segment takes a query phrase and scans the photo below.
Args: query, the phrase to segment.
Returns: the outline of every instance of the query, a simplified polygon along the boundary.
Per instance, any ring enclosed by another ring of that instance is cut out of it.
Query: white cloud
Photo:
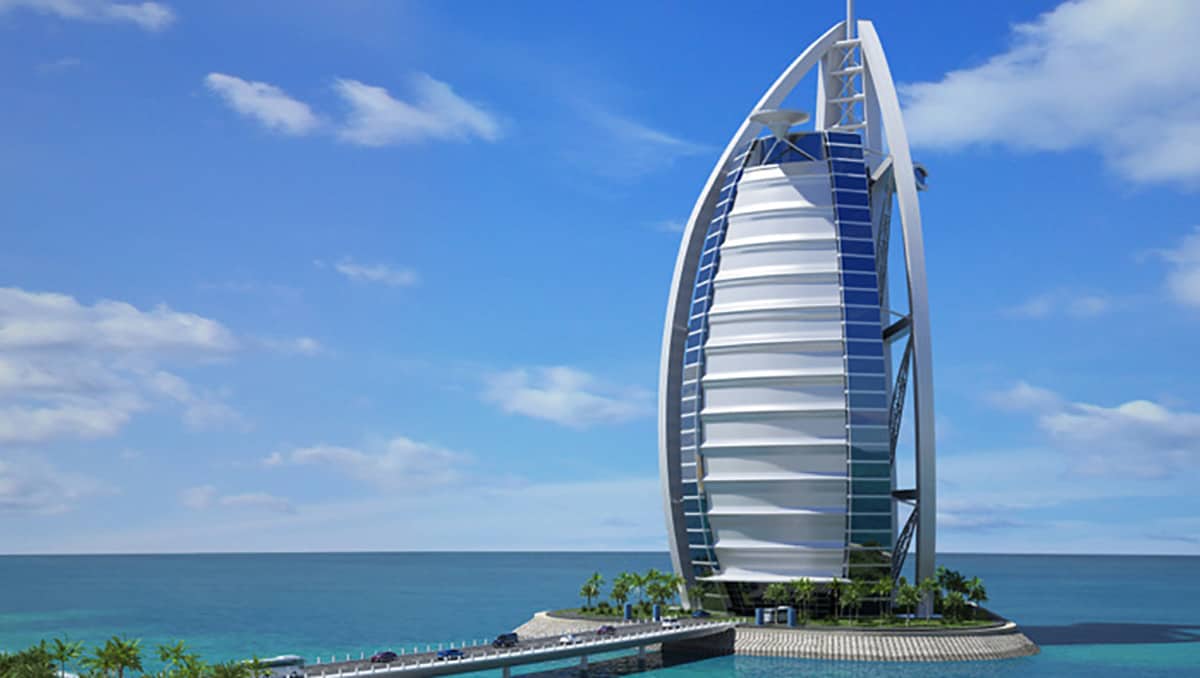
[[[164,403],[179,406],[188,425],[201,428],[245,424],[218,394],[198,389],[164,367],[171,365],[189,365],[226,359],[247,345],[218,321],[162,306],[144,310],[123,302],[104,300],[88,305],[66,295],[0,288],[0,443],[35,443],[58,438],[91,439],[115,435],[136,414]]]
[[[1200,308],[1200,227],[1195,227],[1192,232],[1184,237],[1176,248],[1156,252],[1169,266],[1166,279],[1166,285],[1173,298],[1180,304]]]
[[[291,97],[278,87],[264,82],[247,81],[234,76],[213,72],[205,77],[206,86],[225,101],[229,106],[239,113],[252,118],[271,130],[291,135],[303,135],[314,131],[321,123],[307,104]]]
[[[0,458],[0,516],[11,513],[56,514],[71,510],[78,501],[89,496],[112,492],[107,486],[95,480],[70,471],[57,468],[39,458],[28,455],[15,455],[7,454]]]
[[[601,423],[617,423],[652,413],[651,393],[638,389],[617,389],[606,385],[586,372],[566,366],[555,366],[513,370],[489,376],[483,396],[485,400],[499,406],[504,412],[543,419],[574,427],[584,427]]]
[[[297,337],[281,339],[265,338],[257,340],[266,348],[279,353],[306,356],[316,356],[325,352],[325,347],[316,339],[309,337]]]
[[[919,147],[951,150],[974,144],[998,144],[1021,150],[1044,151],[1090,148],[1099,152],[1113,171],[1133,181],[1197,183],[1200,178],[1200,72],[1194,66],[1200,58],[1200,41],[1195,40],[1195,26],[1200,25],[1200,4],[1190,0],[1157,0],[1151,7],[1123,0],[1078,0],[1064,3],[1032,21],[1013,27],[1013,45],[980,65],[947,73],[940,81],[905,84],[901,88],[910,140]]]
[[[416,285],[420,278],[415,271],[405,268],[399,268],[383,264],[360,264],[346,256],[340,260],[331,264],[327,264],[321,260],[315,260],[315,265],[321,268],[329,266],[348,279],[359,282],[377,283],[394,287],[402,287]]]
[[[1134,400],[1110,407],[1080,402],[1070,402],[1053,392],[1021,382],[1010,391],[992,397],[993,402],[1001,403],[1013,409],[1024,409],[1034,414],[1038,426],[1053,447],[1068,455],[1071,472],[1080,475],[1121,475],[1129,477],[1156,478],[1200,467],[1200,413],[1174,410],[1149,400]]]
[[[166,28],[175,21],[175,13],[167,6],[157,2],[115,2],[111,0],[0,0],[0,13],[21,8],[56,16],[63,19],[110,23],[130,23],[149,31],[158,31]]]
[[[678,234],[683,232],[685,225],[682,221],[676,220],[664,220],[657,222],[654,226],[655,229],[663,232]]]
[[[54,61],[42,63],[38,65],[37,70],[41,73],[47,74],[52,73],[56,73],[69,70],[80,66],[82,63],[80,59],[72,57],[64,57]]]
[[[327,467],[341,474],[364,482],[392,487],[416,488],[447,483],[462,478],[462,469],[473,461],[471,456],[402,437],[395,437],[374,449],[369,450],[324,444],[273,453],[263,460],[263,465],[269,468],[306,465]]]
[[[495,142],[501,135],[500,123],[490,113],[457,95],[449,85],[419,72],[411,79],[411,89],[415,97],[412,103],[392,97],[386,89],[351,79],[338,79],[335,84],[335,90],[349,107],[348,115],[338,131],[338,136],[349,143],[367,146],[380,146],[418,142],[429,139],[456,140],[461,141],[475,138]]]
[[[1059,395],[1050,390],[1034,386],[1024,381],[1020,381],[1008,389],[987,394],[987,399],[995,406],[1010,410],[1022,410],[1039,412],[1061,406],[1062,400]]]
[[[1033,296],[1025,302],[1008,310],[1011,315],[1032,318],[1043,318],[1064,315],[1076,318],[1087,318],[1099,316],[1113,309],[1113,301],[1109,297],[1097,294],[1061,289]]]
[[[180,493],[180,502],[189,509],[200,511],[218,507],[237,509],[245,509],[278,513],[293,513],[295,509],[289,500],[264,492],[254,492],[222,495],[213,485],[204,485],[186,489]]]

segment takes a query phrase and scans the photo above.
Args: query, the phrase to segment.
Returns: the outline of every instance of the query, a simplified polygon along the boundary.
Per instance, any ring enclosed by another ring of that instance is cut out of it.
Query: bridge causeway
[[[559,635],[523,639],[516,647],[506,648],[479,646],[458,648],[463,652],[464,658],[439,660],[435,651],[402,655],[390,663],[372,663],[365,659],[306,666],[306,678],[366,678],[442,676],[501,668],[505,677],[509,676],[511,667],[566,659],[579,658],[581,668],[587,668],[587,656],[635,648],[643,655],[647,646],[674,641],[693,640],[728,631],[737,625],[732,621],[682,620],[676,628],[664,628],[658,623],[637,623],[617,626],[614,633],[598,636],[594,631],[574,633],[579,642],[571,644],[559,644]]]

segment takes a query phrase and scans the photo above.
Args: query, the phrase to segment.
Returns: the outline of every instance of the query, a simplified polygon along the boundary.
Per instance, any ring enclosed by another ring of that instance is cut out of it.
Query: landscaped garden
[[[762,592],[759,607],[796,609],[797,623],[810,626],[883,627],[967,627],[994,624],[996,620],[980,606],[989,600],[986,589],[979,577],[968,578],[956,571],[939,566],[935,576],[911,585],[904,576],[894,582],[891,578],[836,580],[826,583],[817,583],[807,578],[770,584]],[[675,604],[685,581],[679,576],[652,569],[645,573],[623,572],[613,578],[606,597],[603,592],[607,581],[599,572],[593,573],[580,588],[581,607],[559,610],[558,615],[622,618],[624,605],[631,602],[635,619],[651,617],[653,605],[660,605],[667,614],[680,610]],[[704,609],[712,616],[733,617],[715,586],[702,580],[687,590],[694,609]],[[920,617],[917,613],[921,602],[928,595],[935,604]]]

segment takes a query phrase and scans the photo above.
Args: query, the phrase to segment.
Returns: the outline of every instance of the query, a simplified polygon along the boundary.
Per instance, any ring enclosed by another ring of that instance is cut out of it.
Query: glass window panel
[[[689,414],[681,416],[681,430],[691,430],[696,428],[696,415],[692,414]]]
[[[861,145],[861,139],[858,134],[845,132],[828,132],[827,135],[830,142],[844,144]]]
[[[695,463],[696,458],[695,455],[695,446],[681,446],[680,453],[680,462],[683,464],[688,464]]]
[[[890,436],[887,427],[869,427],[860,425],[851,428],[851,434],[850,438],[853,443],[858,444],[863,443],[890,444]]]
[[[702,519],[698,516],[686,516],[685,520],[687,528],[692,529],[703,529],[704,527]]]
[[[856,496],[869,495],[883,495],[890,496],[891,490],[890,478],[886,480],[853,479],[850,484],[852,494]]]
[[[857,238],[868,239],[873,238],[872,228],[869,224],[843,223],[838,225],[840,234],[843,238]]]
[[[700,510],[700,503],[698,499],[687,499],[682,502],[683,509],[685,513],[698,513]]]
[[[885,478],[890,479],[891,473],[890,465],[882,463],[852,463],[851,468],[852,478],[858,478],[881,479]]]
[[[699,377],[699,365],[691,365],[689,366],[685,366],[683,374],[683,381],[696,381]]]
[[[885,498],[860,498],[856,497],[851,499],[851,509],[852,513],[890,513],[892,506],[892,500]],[[890,515],[888,519],[887,529],[890,529]]]
[[[850,521],[852,530],[891,530],[891,520],[890,516],[861,515],[852,515]]]
[[[713,278],[714,269],[711,267],[699,270],[696,276],[695,283],[697,285],[708,283]]]
[[[689,319],[688,328],[689,332],[698,330],[702,328],[704,319],[700,314]]]
[[[846,207],[840,205],[836,207],[836,216],[839,221],[846,221],[865,222],[870,223],[871,219],[869,209],[854,207]]]
[[[845,189],[860,190],[864,191],[868,190],[868,183],[865,176],[851,176],[835,175],[833,178],[833,184],[835,189]]]
[[[888,407],[887,396],[883,393],[856,393],[852,392],[849,396],[849,404],[851,408],[877,408],[882,409]]]
[[[852,288],[860,288],[872,290],[877,290],[878,288],[876,275],[867,273],[842,273],[842,283],[843,287]]]
[[[704,299],[694,300],[693,301],[690,311],[691,316],[703,315],[707,309],[707,298]]]
[[[702,268],[712,263],[716,255],[716,250],[708,252],[701,257],[700,264]]]
[[[697,484],[693,482],[688,483],[682,483],[682,496],[693,496],[697,495]]]
[[[888,425],[888,412],[880,410],[852,410],[850,414],[850,425],[864,425],[869,426],[873,425],[884,426]]]
[[[829,150],[831,158],[840,159],[861,159],[863,155],[862,147],[848,146],[830,146]]]
[[[843,191],[835,191],[834,199],[838,205],[851,206],[856,206],[864,208],[869,208],[869,199],[867,193]]]
[[[685,365],[698,364],[700,357],[700,349],[693,349],[685,352],[684,361]]]
[[[867,323],[847,323],[845,326],[846,337],[849,339],[865,339],[882,340],[882,327],[877,323],[873,324]]]
[[[842,264],[842,269],[846,271],[855,271],[866,272],[875,270],[875,258],[847,256],[843,255],[841,258]]]
[[[692,562],[715,562],[715,558],[712,557],[709,551],[702,549],[689,549]]]
[[[858,375],[850,375],[848,381],[850,391],[885,391],[887,388],[885,377]]]
[[[865,165],[861,162],[856,162],[849,160],[841,160],[834,158],[831,163],[834,172],[859,176],[865,176]]]
[[[694,348],[698,346],[702,343],[703,337],[701,332],[698,331],[691,334],[687,337],[686,346],[688,348]]]
[[[844,308],[844,318],[848,322],[863,322],[880,323],[881,315],[880,310],[869,308]]]
[[[848,305],[862,305],[879,306],[879,296],[876,291],[864,290],[844,290],[843,295],[844,303]]]
[[[851,458],[855,461],[888,461],[890,457],[890,453],[886,446],[872,445],[868,446],[860,445],[852,445],[851,450]]]
[[[849,254],[856,254],[870,256],[874,256],[874,244],[870,241],[863,241],[847,240],[840,243],[842,253]]]
[[[849,341],[847,344],[847,354],[854,356],[874,357],[882,355],[883,346],[881,341],[872,342],[870,341]]]
[[[890,533],[890,526],[886,532],[880,531],[874,532],[864,531],[851,533],[851,542],[855,544],[860,544],[866,546],[880,546],[884,548],[890,549],[892,545],[892,541],[893,537]]]
[[[857,374],[882,374],[884,371],[884,364],[882,359],[855,358],[851,358],[847,360],[849,372]]]
[[[697,472],[695,465],[683,465],[681,468],[681,479],[684,481],[695,481]]]
[[[698,383],[694,381],[691,381],[686,383],[682,384],[681,391],[681,397],[685,398],[696,395],[698,391]]]

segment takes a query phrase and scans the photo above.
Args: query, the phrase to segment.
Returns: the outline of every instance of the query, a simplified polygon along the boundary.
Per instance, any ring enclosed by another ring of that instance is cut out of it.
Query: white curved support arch
[[[900,213],[907,275],[913,358],[912,377],[916,450],[916,486],[919,511],[916,541],[916,580],[934,576],[936,553],[936,471],[931,338],[922,228],[914,170],[898,98],[882,46],[872,23],[866,20],[857,22],[869,86],[874,92],[894,169],[896,193]]]

